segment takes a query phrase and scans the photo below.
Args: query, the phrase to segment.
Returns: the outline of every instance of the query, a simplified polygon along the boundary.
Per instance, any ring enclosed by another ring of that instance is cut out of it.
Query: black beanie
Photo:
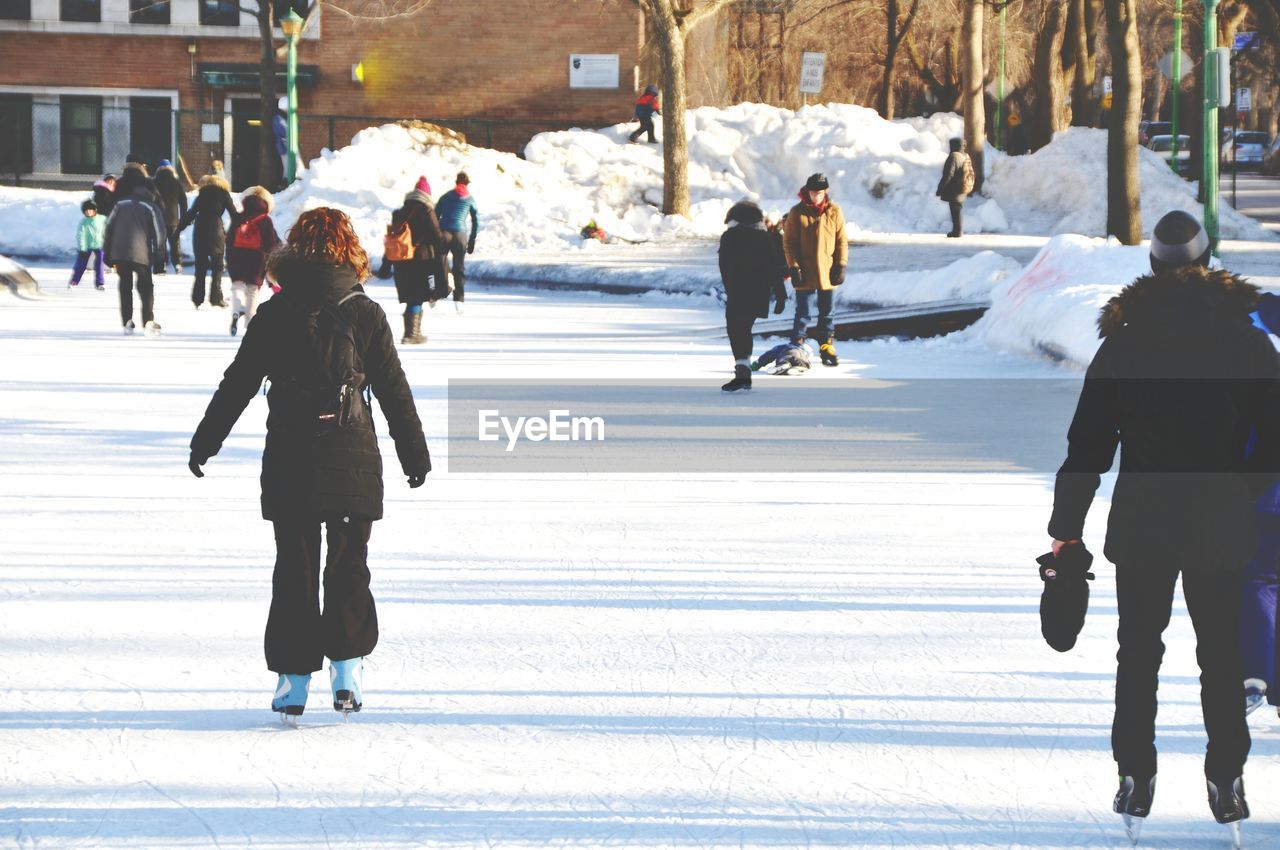
[[[1153,271],[1157,273],[1192,264],[1208,266],[1211,250],[1208,234],[1196,218],[1184,210],[1174,210],[1164,215],[1154,227],[1150,243],[1150,260]]]
[[[728,212],[725,219],[725,224],[735,221],[745,225],[753,225],[762,222],[764,217],[761,208],[755,203],[749,200],[741,200],[733,205]]]

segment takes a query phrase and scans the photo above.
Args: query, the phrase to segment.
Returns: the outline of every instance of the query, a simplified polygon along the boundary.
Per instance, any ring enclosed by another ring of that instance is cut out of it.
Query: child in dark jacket
[[[237,336],[239,319],[244,316],[246,327],[256,314],[258,293],[264,282],[268,254],[277,247],[280,241],[270,216],[273,206],[273,197],[263,186],[252,186],[241,197],[242,212],[234,223],[226,251],[227,271],[231,281],[231,299],[232,315],[229,334]]]
[[[653,85],[648,85],[641,96],[636,102],[634,114],[641,126],[629,136],[629,141],[633,143],[638,142],[640,135],[647,133],[647,142],[656,144],[655,130],[653,115],[661,113],[657,87]]]
[[[760,207],[751,201],[744,200],[735,204],[726,215],[727,229],[720,239],[719,265],[726,296],[726,327],[735,361],[735,377],[723,386],[722,391],[731,392],[751,389],[751,359],[754,320],[768,316],[770,299],[774,301],[774,314],[780,314],[785,307],[786,291],[783,281],[787,274],[787,266],[775,235],[769,232]]]
[[[86,200],[80,205],[84,216],[78,225],[76,238],[78,254],[68,286],[77,287],[84,273],[90,260],[94,262],[95,289],[101,291],[105,289],[104,276],[103,247],[107,218],[97,215],[97,206],[93,200]]]

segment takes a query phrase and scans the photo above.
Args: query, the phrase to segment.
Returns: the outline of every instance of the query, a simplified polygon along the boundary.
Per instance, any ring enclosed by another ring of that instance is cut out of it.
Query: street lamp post
[[[285,180],[290,184],[296,180],[299,155],[298,146],[297,107],[297,43],[304,21],[291,7],[288,13],[281,18],[281,29],[287,40],[287,98],[288,102],[287,117],[287,155]]]
[[[1179,99],[1181,87],[1182,20],[1182,0],[1175,0],[1174,17],[1174,32],[1171,59],[1172,94],[1171,101],[1171,126],[1172,138],[1170,166],[1177,174],[1177,167],[1179,148],[1178,126],[1179,110]]]
[[[1204,226],[1209,237],[1213,254],[1218,255],[1219,230],[1218,175],[1219,142],[1218,137],[1218,96],[1217,17],[1219,0],[1203,0],[1205,12],[1204,18],[1203,81],[1203,133],[1202,192],[1204,208]]]

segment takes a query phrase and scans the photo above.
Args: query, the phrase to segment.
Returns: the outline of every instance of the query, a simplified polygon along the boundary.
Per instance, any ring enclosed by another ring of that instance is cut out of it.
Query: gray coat
[[[963,203],[967,196],[963,187],[963,180],[964,164],[969,158],[967,154],[962,151],[951,151],[945,161],[942,175],[936,193],[942,199],[950,203]]]
[[[150,267],[163,260],[166,248],[166,232],[162,216],[152,201],[150,193],[140,188],[133,195],[117,201],[107,222],[104,240],[104,260],[110,265],[129,263]]]

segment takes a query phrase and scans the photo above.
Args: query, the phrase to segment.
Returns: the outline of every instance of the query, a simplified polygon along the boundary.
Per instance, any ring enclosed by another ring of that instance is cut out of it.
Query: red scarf
[[[455,191],[460,198],[466,198],[469,194],[469,190],[467,184],[457,184],[455,187]]]
[[[798,196],[805,205],[815,210],[820,217],[823,214],[829,203],[829,195],[825,197],[821,205],[814,204],[811,196],[808,190],[803,188],[799,191]]]

